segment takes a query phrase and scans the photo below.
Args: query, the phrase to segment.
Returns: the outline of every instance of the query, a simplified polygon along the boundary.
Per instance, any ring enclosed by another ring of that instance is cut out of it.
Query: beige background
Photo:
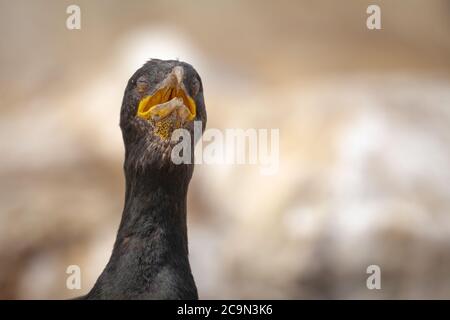
[[[210,128],[280,128],[280,168],[277,176],[261,177],[258,166],[197,165],[189,192],[189,229],[191,262],[201,298],[450,298],[450,2],[442,1],[75,1],[81,8],[82,30],[70,31],[65,28],[66,8],[73,1],[1,1],[0,11],[0,298],[68,298],[88,292],[109,257],[121,214],[124,188],[122,171],[123,149],[118,119],[123,90],[130,75],[150,57],[177,58],[194,64],[203,79]],[[375,2],[382,8],[382,31],[369,31],[366,27],[366,7]],[[382,291],[366,289],[366,268],[373,263],[382,267]],[[82,268],[82,290],[66,290],[66,268],[73,263]]]

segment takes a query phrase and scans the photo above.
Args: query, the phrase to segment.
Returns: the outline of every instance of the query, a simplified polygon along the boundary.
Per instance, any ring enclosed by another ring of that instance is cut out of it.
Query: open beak
[[[186,90],[182,81],[183,79],[184,69],[180,66],[175,66],[172,71],[160,85],[158,90],[154,94],[143,97],[139,103],[137,112],[137,116],[147,120],[152,120],[156,122],[160,121],[164,119],[175,112],[178,117],[182,122],[191,121],[196,117],[196,105],[194,100],[189,95]]]

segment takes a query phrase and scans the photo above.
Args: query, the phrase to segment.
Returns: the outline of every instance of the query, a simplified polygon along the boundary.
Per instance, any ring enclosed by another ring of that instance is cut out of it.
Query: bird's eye
[[[200,83],[198,79],[194,78],[193,83],[192,81],[191,88],[192,96],[195,97],[198,93],[200,89]]]
[[[141,77],[137,79],[136,84],[137,91],[141,94],[145,93],[148,90],[149,86],[147,79],[143,78],[145,77]]]

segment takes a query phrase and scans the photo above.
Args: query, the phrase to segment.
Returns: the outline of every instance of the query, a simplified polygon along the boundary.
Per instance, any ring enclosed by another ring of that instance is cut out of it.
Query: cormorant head
[[[124,95],[121,111],[120,126],[122,130],[126,154],[125,165],[140,169],[145,169],[149,167],[158,169],[165,168],[172,169],[176,166],[171,159],[172,148],[181,141],[172,135],[176,129],[186,129],[191,138],[190,146],[193,161],[194,147],[194,121],[201,121],[201,134],[206,126],[206,111],[204,102],[202,82],[198,74],[192,66],[184,62],[172,60],[162,60],[152,59],[134,73],[128,82]]]

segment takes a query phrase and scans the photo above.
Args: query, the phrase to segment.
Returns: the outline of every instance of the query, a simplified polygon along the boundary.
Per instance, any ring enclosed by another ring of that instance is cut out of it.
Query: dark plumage
[[[170,133],[177,128],[185,128],[193,135],[193,121],[202,121],[202,130],[206,124],[206,116],[201,79],[192,66],[184,62],[174,61],[150,60],[131,77],[126,87],[121,109],[120,122],[125,148],[124,168],[126,183],[125,203],[122,218],[110,260],[90,292],[82,298],[89,299],[197,299],[198,295],[188,259],[188,246],[186,216],[186,198],[188,187],[194,168],[193,164],[173,164],[170,156],[172,148],[176,143],[170,140]],[[151,107],[159,95],[167,95],[166,100],[156,101],[162,103],[167,100],[172,102],[181,101],[168,116]],[[186,97],[190,97],[195,103],[194,114],[187,112]],[[191,138],[191,146],[193,151],[195,142]],[[147,100],[152,102],[146,106]]]

